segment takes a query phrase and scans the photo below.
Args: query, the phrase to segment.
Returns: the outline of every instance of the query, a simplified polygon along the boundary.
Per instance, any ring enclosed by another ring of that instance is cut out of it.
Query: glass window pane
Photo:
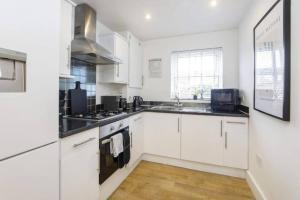
[[[201,98],[206,99],[210,99],[211,89],[215,88],[219,88],[222,84],[223,59],[222,52],[222,48],[217,48],[215,49],[209,49],[197,50],[182,52],[176,52],[172,54],[171,65],[172,67],[171,72],[171,97],[174,98],[176,94],[182,99],[192,99],[194,94]]]

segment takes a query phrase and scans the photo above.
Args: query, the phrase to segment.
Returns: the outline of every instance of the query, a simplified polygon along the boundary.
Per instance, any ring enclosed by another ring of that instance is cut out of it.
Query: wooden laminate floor
[[[165,165],[143,161],[142,161],[130,175],[111,196],[109,200],[197,200],[201,199],[206,200],[246,200],[255,199],[251,192],[249,187],[244,179],[236,178],[191,170]]]

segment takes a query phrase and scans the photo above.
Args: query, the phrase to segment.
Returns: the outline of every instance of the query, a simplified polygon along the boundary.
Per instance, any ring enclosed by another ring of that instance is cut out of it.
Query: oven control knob
[[[123,127],[123,123],[120,123],[119,128]]]
[[[111,132],[112,131],[115,129],[112,125],[110,128]]]

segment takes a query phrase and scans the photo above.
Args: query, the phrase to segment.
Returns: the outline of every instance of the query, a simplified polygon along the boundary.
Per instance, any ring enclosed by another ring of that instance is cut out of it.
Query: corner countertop
[[[59,136],[60,138],[64,138],[84,131],[94,128],[103,126],[129,117],[143,112],[167,113],[185,114],[198,115],[200,115],[221,116],[228,117],[244,117],[248,118],[249,114],[239,111],[231,113],[227,112],[216,112],[212,111],[209,109],[191,109],[193,108],[182,110],[176,110],[158,109],[144,108],[146,109],[134,110],[128,110],[125,115],[121,115],[120,117],[115,117],[115,118],[99,120],[100,121],[92,120],[86,120],[70,118],[64,118],[60,120],[59,121]]]

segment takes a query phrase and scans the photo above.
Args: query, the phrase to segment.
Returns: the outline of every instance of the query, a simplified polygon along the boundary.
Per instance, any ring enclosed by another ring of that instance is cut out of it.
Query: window
[[[223,86],[223,82],[222,78],[223,74],[223,48],[215,48],[213,49],[208,49],[196,50],[177,52],[173,52],[171,58],[171,98],[175,98],[177,96],[181,99],[193,99],[194,95],[196,95],[198,99],[210,99],[211,95],[211,89],[222,88]]]

